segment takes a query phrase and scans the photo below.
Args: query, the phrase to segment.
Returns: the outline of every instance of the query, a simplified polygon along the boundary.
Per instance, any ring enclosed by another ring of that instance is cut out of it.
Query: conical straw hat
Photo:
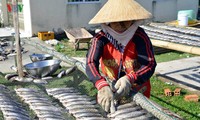
[[[139,4],[134,0],[108,0],[107,2],[91,20],[90,20],[89,24],[109,23],[112,22],[127,21],[134,20],[147,19],[152,17],[150,13],[146,10]]]

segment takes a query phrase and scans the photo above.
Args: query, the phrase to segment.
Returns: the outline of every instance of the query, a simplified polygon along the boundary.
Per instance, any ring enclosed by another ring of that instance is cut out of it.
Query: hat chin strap
[[[103,30],[105,33],[109,33],[114,39],[118,41],[118,43],[124,45],[122,46],[126,46],[131,39],[135,33],[135,32],[140,24],[142,23],[142,20],[137,20],[139,21],[135,21],[128,29],[121,33],[119,33],[115,31],[110,27],[106,24],[101,24],[101,26]]]

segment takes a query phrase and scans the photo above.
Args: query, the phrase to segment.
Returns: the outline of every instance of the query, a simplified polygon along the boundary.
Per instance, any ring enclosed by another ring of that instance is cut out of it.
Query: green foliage
[[[61,42],[61,43],[55,46],[55,48],[57,51],[67,55],[67,56],[72,57],[85,57],[87,52],[87,45],[83,43],[81,45],[80,43],[80,48],[82,49],[76,50],[75,51],[74,44],[67,41],[68,40],[64,40],[62,41]]]
[[[177,52],[173,51],[174,52],[170,52],[161,54],[155,55],[156,60],[158,63],[161,62],[165,62],[179,59],[193,57],[194,56],[196,56],[188,53]]]
[[[59,44],[55,45],[55,49],[56,51],[61,52],[65,49],[65,46],[61,43],[57,43]]]
[[[200,103],[198,102],[188,102],[184,100],[184,95],[189,94],[190,94],[190,92],[182,88],[181,91],[181,95],[179,96],[165,96],[164,94],[164,90],[165,88],[169,88],[172,92],[173,91],[178,87],[172,84],[168,84],[168,82],[164,82],[160,81],[157,77],[153,76],[151,79],[152,90],[151,93],[151,98],[149,98],[159,104],[165,108],[168,108],[169,110],[174,112],[178,114],[182,117],[187,120],[199,120],[200,118]]]

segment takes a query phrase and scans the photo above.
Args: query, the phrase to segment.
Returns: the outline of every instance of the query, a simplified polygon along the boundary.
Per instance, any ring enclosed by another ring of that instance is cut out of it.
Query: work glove
[[[114,97],[113,93],[110,87],[109,86],[105,86],[103,87],[99,90],[98,91],[97,100],[98,102],[106,112],[110,112],[113,113],[115,112]]]
[[[118,81],[117,81],[115,85],[115,89],[117,90],[115,93],[115,99],[119,99],[119,98],[124,96],[128,94],[130,92],[131,88],[131,83],[128,77],[126,76],[121,77]]]

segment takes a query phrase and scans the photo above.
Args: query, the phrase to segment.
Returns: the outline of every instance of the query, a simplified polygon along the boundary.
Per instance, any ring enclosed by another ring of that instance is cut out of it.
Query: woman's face
[[[111,28],[115,31],[119,33],[121,33],[125,31],[132,25],[133,21],[125,21],[121,22],[114,22],[109,24]]]

